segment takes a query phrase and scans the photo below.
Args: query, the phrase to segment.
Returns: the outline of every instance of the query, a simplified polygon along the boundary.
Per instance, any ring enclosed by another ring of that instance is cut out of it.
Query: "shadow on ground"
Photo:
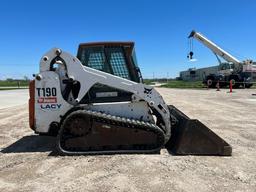
[[[31,136],[26,136],[18,140],[14,143],[1,150],[2,153],[17,153],[36,152],[51,152],[55,151],[55,145],[56,139],[55,137],[45,136],[33,135],[29,135]]]
[[[56,137],[47,136],[32,135],[28,136],[25,136],[10,145],[6,147],[1,150],[1,153],[24,153],[43,152],[48,152],[50,157],[51,156],[58,156],[60,155],[56,149]],[[226,144],[219,141],[220,145],[219,146],[218,144],[219,148],[213,148],[212,145],[205,145],[204,147],[196,145],[190,145],[192,146],[191,151],[186,151],[189,149],[187,148],[182,148],[181,152],[185,152],[183,153],[177,154],[173,148],[166,147],[167,152],[171,155],[193,155],[220,156],[218,155],[230,156],[232,152],[232,148],[226,143]],[[230,149],[226,151],[227,153],[228,154],[224,153],[222,149],[225,148]],[[160,150],[155,152],[149,154],[160,154]],[[93,155],[97,155],[95,154],[90,154]]]
[[[23,153],[42,152],[49,152],[48,156],[57,156],[61,155],[57,152],[56,147],[56,137],[44,136],[35,135],[31,135],[29,136],[25,136],[8,146],[4,148],[0,151],[2,153]],[[158,151],[154,153],[149,153],[152,154],[160,154],[160,151]],[[90,154],[93,155],[98,155],[96,154]]]

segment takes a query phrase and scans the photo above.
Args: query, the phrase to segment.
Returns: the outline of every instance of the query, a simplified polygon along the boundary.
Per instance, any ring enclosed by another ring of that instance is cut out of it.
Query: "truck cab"
[[[220,63],[218,69],[218,73],[221,74],[228,75],[232,74],[232,73],[234,70],[234,64],[229,62],[222,62],[224,63]]]

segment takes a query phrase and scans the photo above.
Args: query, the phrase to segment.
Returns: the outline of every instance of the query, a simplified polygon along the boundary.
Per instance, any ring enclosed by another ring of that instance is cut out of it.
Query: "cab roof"
[[[83,43],[79,44],[79,48],[86,47],[102,46],[130,46],[132,49],[134,46],[134,42],[128,41],[108,41],[104,42],[95,42]]]

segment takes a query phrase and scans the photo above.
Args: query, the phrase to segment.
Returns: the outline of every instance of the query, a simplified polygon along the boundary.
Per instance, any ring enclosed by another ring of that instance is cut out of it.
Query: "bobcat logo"
[[[144,88],[144,93],[149,94],[151,94],[152,88],[150,89]]]

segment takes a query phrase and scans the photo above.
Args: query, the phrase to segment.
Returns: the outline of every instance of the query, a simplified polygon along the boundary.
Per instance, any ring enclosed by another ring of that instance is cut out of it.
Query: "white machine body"
[[[35,82],[34,118],[35,132],[40,133],[48,133],[51,123],[60,123],[62,117],[71,109],[75,106],[82,106],[88,109],[92,109],[98,111],[103,111],[112,115],[121,115],[128,118],[136,118],[140,117],[143,121],[151,122],[155,121],[153,117],[150,113],[151,108],[155,110],[162,116],[167,137],[170,138],[171,131],[170,112],[162,97],[153,87],[139,83],[138,83],[97,70],[84,66],[80,62],[77,58],[56,48],[53,48],[43,56],[40,62],[40,73],[36,75]],[[130,102],[106,103],[102,104],[100,103],[80,104],[80,102],[93,85],[98,84],[105,85],[132,93],[132,98]],[[80,89],[77,98],[73,98],[71,93],[66,101],[64,98],[62,92],[65,88],[66,85],[61,82],[65,79],[72,79],[80,82]],[[53,63],[59,67],[55,70],[50,70],[53,64],[52,61],[57,57],[61,58],[61,62],[55,62]]]

